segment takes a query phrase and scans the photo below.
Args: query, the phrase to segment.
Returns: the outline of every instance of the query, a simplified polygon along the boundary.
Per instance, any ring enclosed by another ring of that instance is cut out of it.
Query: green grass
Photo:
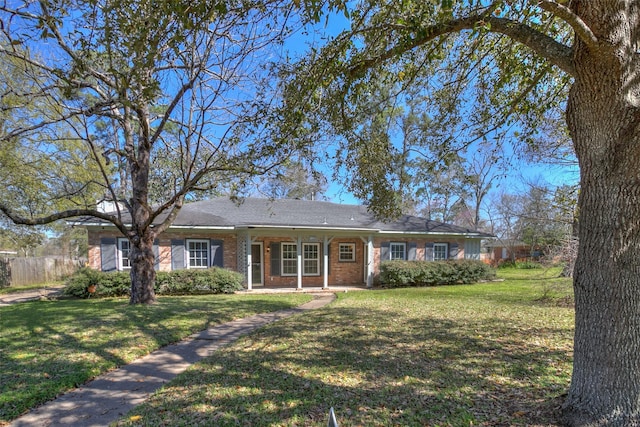
[[[339,294],[339,299],[328,307],[270,325],[244,338],[191,368],[121,420],[117,425],[226,426],[326,426],[329,408],[334,406],[340,426],[400,426],[555,425],[558,407],[570,381],[573,323],[570,280],[558,278],[552,270],[500,270],[503,282],[428,288],[413,288]]]
[[[162,346],[179,340],[195,332],[216,324],[260,313],[296,306],[311,299],[306,295],[215,295],[191,297],[159,297],[157,304],[150,306],[131,306],[126,299],[114,299],[39,301],[0,307],[0,426],[27,410],[87,381],[99,374],[130,362]]]

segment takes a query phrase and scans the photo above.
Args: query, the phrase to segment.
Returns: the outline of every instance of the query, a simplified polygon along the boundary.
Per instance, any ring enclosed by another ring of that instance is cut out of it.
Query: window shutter
[[[331,273],[331,265],[330,258],[331,248],[331,244],[330,242],[327,246],[327,264],[328,262],[327,270],[329,276]],[[321,262],[321,272],[325,271],[324,270]],[[323,255],[322,260],[324,260],[324,256]]]
[[[427,242],[425,248],[425,260],[428,261],[433,261],[434,259],[434,243],[432,242]]]
[[[449,246],[449,258],[453,259],[457,258],[457,257],[459,250],[458,251],[459,246],[457,242],[451,242]]]
[[[417,244],[414,242],[409,242],[408,245],[408,254],[407,260],[416,260],[417,258]]]
[[[280,276],[280,243],[271,243],[270,246],[271,268],[271,276]]]
[[[464,247],[464,255],[465,259],[476,259],[476,260],[480,259],[480,239],[474,239],[472,240],[465,240]]]
[[[381,244],[380,261],[385,261],[390,259],[390,242],[382,242]]]
[[[154,269],[155,271],[159,271],[160,267],[160,260],[159,247],[159,243],[157,239],[155,239],[153,244],[154,264]]]
[[[117,264],[116,255],[117,251],[116,240],[115,238],[101,238],[100,242],[101,264],[101,270],[106,272],[113,271],[117,270]]]
[[[211,252],[211,266],[220,267],[222,268],[224,266],[223,247],[223,240],[213,240],[213,238],[210,242]]]
[[[185,259],[185,244],[184,240],[171,240],[171,266],[172,270],[178,270],[186,268]]]

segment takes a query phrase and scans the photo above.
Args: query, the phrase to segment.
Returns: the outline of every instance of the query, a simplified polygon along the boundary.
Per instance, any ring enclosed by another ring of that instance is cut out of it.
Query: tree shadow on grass
[[[413,316],[391,310],[380,311],[340,307],[331,307],[279,322],[246,337],[229,349],[220,351],[181,376],[134,413],[142,415],[140,423],[147,425],[326,425],[329,407],[334,406],[341,426],[440,425],[556,425],[558,398],[568,386],[569,349],[544,344],[552,337],[560,336],[562,342],[569,340],[570,330],[510,322],[498,316],[475,319],[452,320],[429,316]]]
[[[59,302],[39,301],[4,307],[1,312],[0,361],[0,422],[12,420],[27,410],[91,380],[97,375],[124,365],[158,348],[175,342],[194,332],[237,318],[244,313],[267,312],[286,308],[291,305],[274,300],[248,301],[220,299],[197,304],[191,298],[171,298],[171,304],[163,308],[162,303],[154,306],[131,306],[123,299],[84,300]],[[189,309],[198,320],[186,326],[166,323],[167,319],[184,317]]]

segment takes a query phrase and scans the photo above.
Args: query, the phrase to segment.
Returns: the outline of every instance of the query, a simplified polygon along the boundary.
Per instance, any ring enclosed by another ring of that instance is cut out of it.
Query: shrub
[[[108,297],[128,295],[130,288],[130,276],[128,272],[112,272],[106,273],[87,268],[83,268],[67,279],[65,283],[64,294],[68,296],[72,296],[80,298],[86,298],[92,295],[96,297]],[[88,291],[91,284],[96,286],[95,292],[92,294]]]
[[[218,268],[213,268],[209,269],[197,270],[179,270],[168,272],[158,272],[156,280],[156,293],[163,295],[204,294],[219,293],[230,293],[242,289],[243,276],[239,273],[226,269]]]
[[[525,260],[527,261],[522,261],[516,262],[515,268],[519,269],[540,269],[544,267],[541,263],[529,260]]]
[[[506,260],[499,263],[499,268],[507,268],[526,269],[524,270],[533,269],[539,269],[544,267],[540,262],[533,261],[531,260],[519,261]]]
[[[154,289],[157,295],[215,294],[220,293],[231,293],[242,288],[243,276],[239,273],[219,268],[187,270],[178,270],[170,272],[157,272]],[[96,297],[109,297],[126,296],[130,294],[131,281],[129,272],[101,272],[84,267],[66,281],[64,291],[64,295],[82,298],[87,298],[92,295]],[[88,290],[90,285],[97,285],[94,293],[90,294]]]
[[[452,260],[448,261],[386,261],[381,264],[381,270],[379,281],[383,286],[392,287],[421,286],[431,286],[451,284],[463,284],[474,283],[483,280],[489,280],[495,277],[494,269],[480,261],[472,260]]]

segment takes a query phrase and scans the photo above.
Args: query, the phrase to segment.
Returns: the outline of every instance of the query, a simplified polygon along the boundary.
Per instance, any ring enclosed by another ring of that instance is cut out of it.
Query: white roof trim
[[[336,226],[320,226],[298,225],[240,225],[233,228],[240,230],[255,229],[266,230],[271,229],[284,230],[312,230],[335,231],[354,231],[372,233],[377,233],[381,231],[377,229],[365,228],[356,228]]]
[[[438,236],[436,235],[449,236],[470,236],[481,237],[481,234],[476,232],[469,232],[465,233],[457,232],[443,232],[421,231],[388,231],[382,230],[378,232],[381,234],[395,234],[418,235],[431,235]]]
[[[166,231],[175,230],[223,230],[227,231],[240,230],[260,230],[264,231],[271,230],[298,230],[341,232],[353,232],[372,233],[382,235],[397,235],[420,236],[448,236],[471,237],[483,238],[482,234],[477,232],[470,232],[466,233],[456,232],[412,231],[403,231],[383,230],[372,228],[358,228],[335,226],[284,225],[256,225],[222,226],[182,225],[172,225]],[[69,223],[73,226],[100,227],[115,227],[111,222],[78,222],[74,221]],[[125,224],[126,227],[132,224]]]

